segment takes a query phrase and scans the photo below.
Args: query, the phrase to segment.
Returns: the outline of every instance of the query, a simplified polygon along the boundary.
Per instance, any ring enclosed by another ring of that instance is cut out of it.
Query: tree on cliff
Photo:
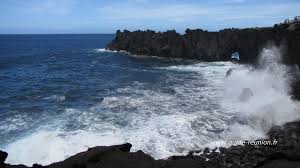
[[[300,16],[296,16],[293,20],[293,23],[300,22]]]
[[[284,23],[282,24],[288,24],[300,22],[300,16],[295,16],[294,19],[290,20],[291,19],[285,19]]]

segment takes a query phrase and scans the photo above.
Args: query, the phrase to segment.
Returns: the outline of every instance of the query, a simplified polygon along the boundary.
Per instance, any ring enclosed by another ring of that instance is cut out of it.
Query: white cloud
[[[195,21],[200,19],[205,20],[226,21],[231,20],[254,19],[264,19],[280,17],[289,14],[297,13],[297,12],[300,7],[300,3],[294,2],[295,3],[273,4],[258,4],[254,5],[246,4],[244,5],[240,4],[236,6],[229,5],[213,4],[207,4],[203,5],[197,4],[190,4],[184,3],[178,4],[165,4],[154,6],[146,6],[137,4],[127,3],[116,3],[99,8],[100,16],[101,14],[102,19],[110,21],[121,21],[125,20],[129,21],[134,20],[153,20],[175,22],[180,22]],[[245,2],[245,0],[230,0],[238,3]]]
[[[224,21],[233,20],[256,19],[260,19],[264,20],[278,18],[287,17],[287,15],[291,15],[292,16],[296,14],[300,7],[300,3],[288,3],[284,4],[268,4],[253,6],[240,6],[233,8],[230,12],[229,9],[225,16],[221,16],[217,19]]]
[[[212,13],[218,14],[222,14],[224,10],[220,9],[213,9],[213,10],[206,7],[196,6],[185,4],[179,5],[175,4],[173,5],[166,5],[155,7],[130,6],[106,6],[99,8],[99,10],[102,15],[104,19],[111,20],[138,19],[136,20],[141,19],[146,20],[144,19],[158,20],[181,21],[185,21],[191,18],[202,16],[210,15]]]

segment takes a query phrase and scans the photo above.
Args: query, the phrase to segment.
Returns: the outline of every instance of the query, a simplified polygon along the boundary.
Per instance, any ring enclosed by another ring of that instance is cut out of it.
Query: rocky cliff
[[[282,126],[276,126],[271,129],[268,134],[271,141],[275,140],[279,143],[268,146],[260,145],[254,145],[234,146],[227,148],[211,149],[213,150],[207,148],[201,151],[191,151],[187,156],[173,156],[163,160],[155,160],[150,156],[141,151],[134,152],[130,152],[131,144],[127,144],[112,146],[95,147],[81,153],[75,155],[61,162],[51,164],[47,166],[43,166],[35,164],[31,167],[38,168],[226,168],[230,167],[235,168],[286,168],[300,168],[300,122],[290,122],[281,127]],[[5,164],[4,162],[8,153],[0,151],[0,168],[28,168],[27,166],[21,165],[15,165]]]
[[[300,23],[294,23],[290,24],[285,24],[275,25],[274,27],[258,28],[236,29],[225,29],[218,32],[210,32],[199,29],[193,30],[187,29],[184,35],[178,33],[174,30],[165,32],[157,32],[149,30],[145,31],[136,31],[132,32],[125,30],[122,32],[117,30],[115,39],[107,45],[106,49],[119,51],[123,50],[135,55],[144,55],[165,57],[178,58],[186,58],[207,61],[223,61],[230,60],[231,54],[237,50],[240,54],[241,62],[246,63],[255,63],[256,60],[259,53],[262,48],[271,43],[275,45],[280,45],[285,47],[284,52],[285,59],[283,60],[287,63],[300,65]]]
[[[299,69],[300,65],[300,22],[293,22],[295,23],[290,23],[275,25],[273,27],[238,29],[225,29],[218,32],[210,32],[199,29],[193,30],[187,29],[185,34],[180,34],[175,31],[157,32],[149,30],[145,31],[136,31],[132,32],[125,30],[122,32],[117,30],[115,39],[107,45],[106,49],[120,51],[125,51],[135,55],[160,56],[160,57],[177,58],[195,59],[203,61],[227,61],[231,59],[231,54],[237,51],[240,55],[240,62],[243,63],[255,64],[260,53],[261,49],[269,45],[275,45],[281,48],[283,57],[282,61],[287,64],[292,65],[296,65]],[[300,77],[295,74],[295,80],[292,84],[292,94],[296,99],[300,100]]]

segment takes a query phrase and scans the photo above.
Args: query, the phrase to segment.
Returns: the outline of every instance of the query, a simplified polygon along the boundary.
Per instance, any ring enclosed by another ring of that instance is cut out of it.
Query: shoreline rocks
[[[215,149],[211,149],[207,148],[201,151],[191,151],[187,156],[172,156],[163,160],[156,160],[142,151],[130,152],[132,145],[128,143],[120,145],[108,146],[102,146],[91,148],[84,152],[79,153],[63,161],[44,166],[35,164],[31,167],[36,168],[94,168],[98,167],[105,168],[181,168],[226,168],[230,167],[235,168],[252,168],[256,167],[263,168],[271,168],[275,167],[284,168],[300,168],[300,121],[296,121],[294,122],[289,122],[282,126],[274,126],[268,133],[270,142],[277,142],[267,146],[257,145],[232,146],[228,148],[219,147],[219,152]],[[3,163],[7,156],[7,152],[0,152],[0,168],[28,168],[27,166],[21,165],[12,165]]]

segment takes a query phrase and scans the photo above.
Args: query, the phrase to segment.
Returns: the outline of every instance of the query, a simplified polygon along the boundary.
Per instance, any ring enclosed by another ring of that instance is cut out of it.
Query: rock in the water
[[[229,77],[232,73],[235,69],[236,71],[236,68],[230,68],[226,73],[226,77]]]
[[[254,95],[251,89],[249,88],[244,88],[239,96],[238,100],[242,102],[245,102],[249,100],[250,98],[254,96]]]

